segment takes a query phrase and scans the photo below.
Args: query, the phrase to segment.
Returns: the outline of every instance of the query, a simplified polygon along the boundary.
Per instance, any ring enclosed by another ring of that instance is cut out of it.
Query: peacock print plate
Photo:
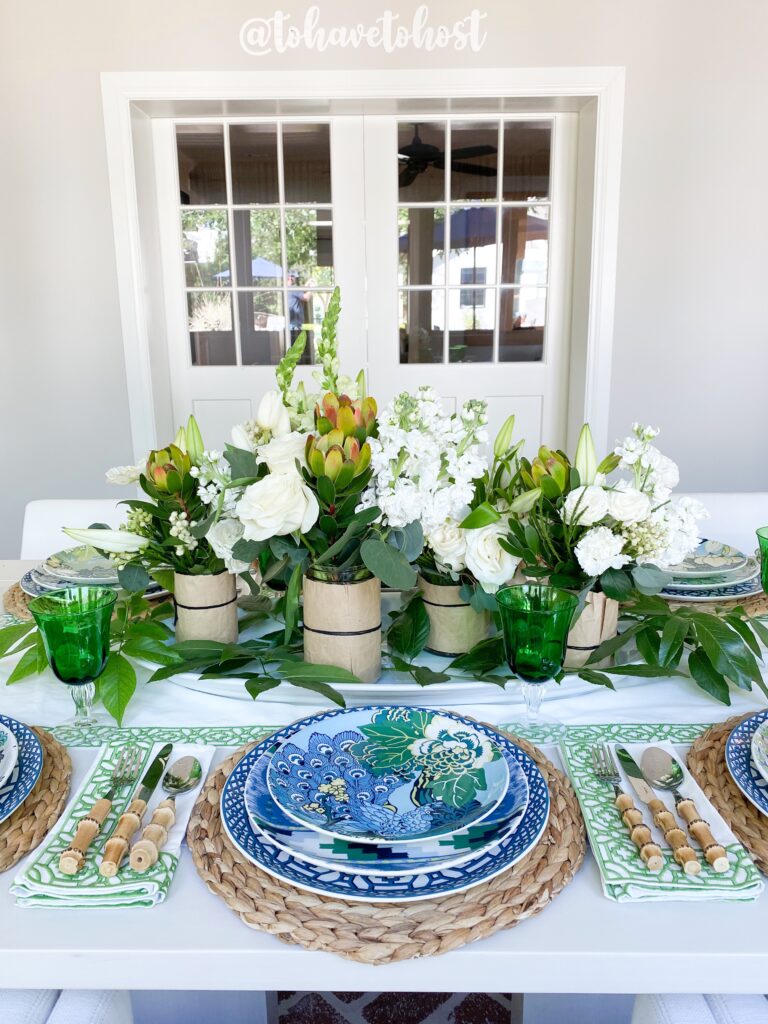
[[[327,835],[300,825],[288,817],[272,799],[266,783],[266,773],[275,747],[261,755],[251,770],[245,785],[245,807],[254,830],[260,832],[274,844],[306,861],[338,870],[364,874],[414,874],[437,867],[454,866],[467,862],[488,847],[511,835],[521,822],[528,802],[528,786],[524,771],[509,750],[501,750],[508,766],[510,780],[507,792],[498,807],[480,823],[471,825],[450,835],[435,837],[416,842],[373,844],[350,837],[344,839]]]
[[[675,577],[682,579],[694,579],[699,576],[726,575],[736,572],[747,565],[747,556],[741,551],[723,542],[704,538],[699,544],[682,562],[668,567],[665,571]]]
[[[455,714],[421,708],[375,706],[342,710],[330,716],[314,716],[300,723],[294,735],[274,752],[267,769],[267,785],[272,798],[293,821],[322,833],[344,839],[354,837],[370,843],[413,842],[452,833],[483,820],[498,807],[509,787],[509,768],[493,736],[479,730],[476,724]]]
[[[289,726],[259,743],[238,762],[224,785],[221,801],[222,824],[230,840],[245,857],[268,873],[297,888],[348,901],[373,902],[404,902],[422,900],[464,891],[492,878],[518,862],[538,843],[545,829],[549,814],[549,795],[545,781],[535,762],[515,744],[483,725],[473,724],[475,728],[504,751],[512,755],[524,773],[529,791],[528,803],[519,825],[511,835],[481,852],[463,865],[440,868],[413,875],[384,875],[354,874],[310,863],[274,844],[251,824],[245,803],[245,787],[251,770],[260,757],[277,742],[292,738],[298,726]],[[317,716],[316,721],[332,719],[338,712]]]

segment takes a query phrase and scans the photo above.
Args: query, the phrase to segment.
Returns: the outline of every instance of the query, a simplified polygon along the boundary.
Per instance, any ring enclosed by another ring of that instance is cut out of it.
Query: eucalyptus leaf
[[[606,596],[617,601],[625,601],[632,595],[633,589],[632,581],[626,572],[619,569],[609,568],[599,577],[601,587]]]
[[[388,587],[401,590],[409,589],[416,584],[416,572],[403,553],[393,548],[385,542],[375,537],[370,537],[362,543],[360,550],[362,561],[369,570]]]
[[[642,594],[651,596],[659,593],[668,582],[668,577],[666,573],[656,566],[644,564],[636,567],[631,570],[631,576],[637,590]]]
[[[151,582],[151,578],[149,574],[143,566],[136,562],[130,562],[118,569],[118,580],[121,587],[125,590],[131,593],[143,593]]]

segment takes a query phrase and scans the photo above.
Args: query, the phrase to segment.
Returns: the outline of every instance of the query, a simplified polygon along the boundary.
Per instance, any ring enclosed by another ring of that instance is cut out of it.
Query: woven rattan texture
[[[20,584],[17,583],[10,586],[3,595],[3,607],[6,612],[15,616],[24,621],[29,621],[32,617],[28,609],[28,604],[31,599],[21,588]]]
[[[467,891],[429,901],[394,904],[355,903],[302,891],[274,878],[250,862],[230,842],[222,829],[219,807],[222,788],[229,773],[250,746],[233,754],[209,777],[199,797],[189,823],[187,839],[197,869],[210,891],[219,896],[248,926],[274,934],[284,942],[298,944],[308,949],[328,951],[362,963],[379,964],[441,954],[515,925],[545,908],[573,877],[582,862],[585,849],[585,829],[576,798],[568,779],[532,745],[514,736],[515,741],[536,761],[548,784],[551,800],[550,816],[542,839],[523,860],[493,879]]]
[[[22,805],[0,824],[0,872],[8,870],[40,843],[59,819],[68,798],[71,776],[71,761],[66,749],[43,729],[35,727],[35,732],[43,745],[43,765],[40,777],[29,795]]]
[[[732,717],[724,722],[712,726],[697,739],[691,747],[688,756],[688,767],[707,797],[750,853],[757,866],[764,874],[768,874],[768,818],[760,813],[757,808],[744,797],[731,777],[725,762],[725,745],[732,729],[749,715]]]

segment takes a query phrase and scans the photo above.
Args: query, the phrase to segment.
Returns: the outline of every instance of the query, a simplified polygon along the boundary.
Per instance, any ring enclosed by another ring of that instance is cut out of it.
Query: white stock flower
[[[647,467],[648,475],[648,481],[646,489],[652,494],[655,500],[660,501],[667,500],[672,490],[679,484],[679,470],[677,464],[653,446],[649,445],[645,454],[641,459],[642,466]]]
[[[585,526],[591,526],[603,519],[608,513],[608,498],[604,488],[594,485],[589,485],[576,488],[568,494],[564,504],[562,515],[564,522]]]
[[[651,510],[650,500],[646,494],[622,481],[618,484],[616,488],[608,491],[608,513],[617,521],[625,523],[635,523],[647,518]]]
[[[630,556],[622,553],[623,539],[621,535],[614,535],[608,527],[598,526],[588,531],[575,547],[575,554],[582,569],[590,576],[599,576],[609,568],[619,569],[631,561]]]
[[[145,471],[145,461],[135,465],[117,466],[109,469],[106,473],[106,479],[108,483],[116,485],[125,486],[138,483],[140,476]]]
[[[258,461],[266,464],[271,474],[296,473],[296,459],[302,466],[306,466],[305,453],[306,435],[298,432],[293,432],[276,437],[260,448],[258,452]]]
[[[499,539],[507,534],[507,523],[503,520],[478,529],[466,530],[466,565],[486,592],[493,593],[501,586],[511,580],[519,563],[520,559],[506,552],[499,543]]]
[[[462,530],[455,521],[448,520],[425,537],[426,542],[432,550],[438,563],[454,572],[459,572],[465,567],[467,546],[466,531]]]
[[[243,538],[244,530],[243,524],[236,520],[227,518],[219,520],[211,526],[206,535],[207,540],[216,555],[223,560],[228,571],[237,574],[247,571],[250,567],[250,563],[235,558],[232,549],[237,542]]]
[[[289,414],[283,403],[282,395],[277,391],[269,391],[261,399],[255,419],[257,424],[262,430],[271,432],[272,436],[279,437],[290,432],[291,428]]]
[[[244,538],[251,540],[266,540],[276,536],[285,535],[298,531],[305,533],[313,526],[319,516],[319,507],[316,497],[299,476],[295,473],[271,474],[247,487],[236,507],[236,514],[244,528]]]

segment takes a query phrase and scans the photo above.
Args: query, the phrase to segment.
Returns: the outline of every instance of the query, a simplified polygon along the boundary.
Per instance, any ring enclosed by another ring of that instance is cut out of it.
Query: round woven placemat
[[[707,797],[749,852],[758,867],[763,873],[768,874],[768,818],[760,813],[756,807],[743,796],[730,775],[725,760],[725,745],[732,729],[752,713],[742,716],[733,717],[706,730],[692,745],[688,754],[688,767]]]
[[[31,599],[21,588],[20,583],[15,583],[8,588],[3,595],[3,607],[6,612],[15,616],[24,621],[30,621],[32,616],[28,609],[28,604]]]
[[[0,872],[8,870],[42,841],[57,821],[66,803],[69,792],[71,776],[71,761],[66,749],[42,728],[32,727],[43,745],[43,765],[40,777],[27,798],[19,808],[0,824]]]
[[[708,602],[683,602],[668,600],[668,604],[673,611],[682,608],[694,609],[709,614],[727,614],[737,607],[742,607],[748,617],[756,617],[768,614],[768,595],[762,592],[750,597]]]
[[[334,953],[351,960],[373,965],[441,954],[513,926],[542,910],[571,880],[584,859],[585,829],[576,798],[568,779],[532,745],[513,736],[514,741],[535,760],[547,781],[551,799],[550,817],[541,840],[524,859],[500,875],[465,892],[426,901],[399,904],[350,902],[302,891],[276,879],[250,862],[232,845],[222,830],[219,807],[223,784],[237,762],[255,743],[244,747],[222,763],[208,779],[196,803],[188,826],[187,841],[198,871],[211,892],[219,896],[250,927],[272,933],[285,942]]]

